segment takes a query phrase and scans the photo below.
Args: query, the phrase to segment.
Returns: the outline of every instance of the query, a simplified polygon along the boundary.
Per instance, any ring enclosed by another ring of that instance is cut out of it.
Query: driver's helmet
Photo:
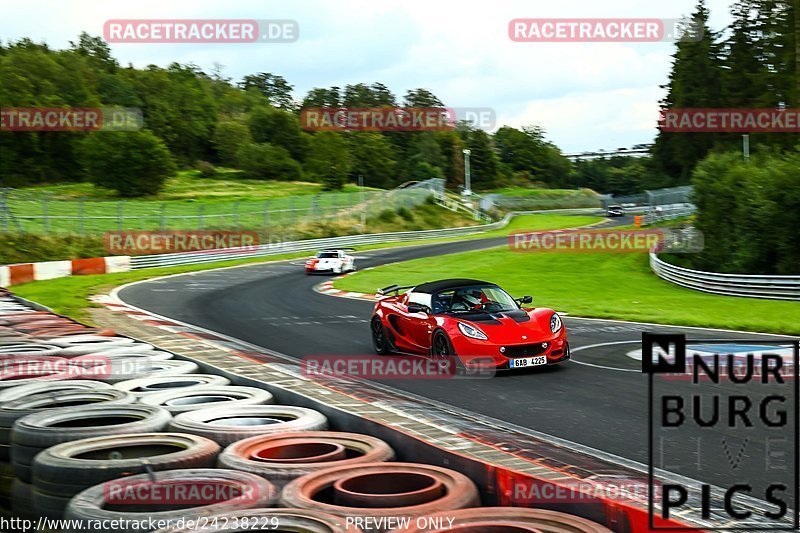
[[[480,305],[482,302],[482,292],[479,290],[470,290],[462,292],[461,296],[462,300],[469,305],[474,307]]]

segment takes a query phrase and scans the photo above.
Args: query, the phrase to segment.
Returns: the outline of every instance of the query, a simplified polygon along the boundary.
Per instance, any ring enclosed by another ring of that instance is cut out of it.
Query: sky
[[[491,108],[497,115],[497,126],[540,125],[549,139],[566,153],[623,147],[653,142],[659,101],[663,97],[675,46],[671,43],[515,43],[508,37],[508,21],[518,18],[678,18],[691,14],[697,0],[672,0],[668,2],[625,0],[461,0],[215,0],[115,0],[0,0],[0,38],[4,42],[25,37],[63,49],[82,32],[101,36],[106,19],[293,19],[299,24],[299,39],[291,43],[212,44],[112,44],[113,55],[122,64],[167,66],[171,62],[192,63],[207,71],[221,64],[223,75],[237,81],[249,73],[269,72],[283,76],[293,87],[298,101],[313,87],[343,86],[347,84],[382,82],[401,98],[409,88],[428,88],[450,107]],[[712,30],[721,31],[730,21],[730,0],[708,0]]]

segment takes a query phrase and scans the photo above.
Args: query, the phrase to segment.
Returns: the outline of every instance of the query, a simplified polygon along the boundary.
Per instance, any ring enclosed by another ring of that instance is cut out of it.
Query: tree
[[[331,87],[330,89],[322,88],[315,88],[311,89],[303,101],[301,107],[304,108],[312,108],[327,107],[325,108],[339,107],[342,105],[340,91],[340,87]]]
[[[305,159],[308,149],[308,138],[301,129],[298,117],[291,113],[267,106],[260,106],[253,109],[248,118],[247,122],[253,138],[258,143],[267,143],[281,147],[288,151],[294,159],[301,162]]]
[[[310,151],[305,166],[306,170],[323,183],[325,190],[337,190],[342,188],[350,170],[350,155],[347,141],[339,132],[320,132],[313,135],[310,142]]]
[[[463,151],[465,144],[461,136],[456,131],[443,131],[435,133],[437,141],[439,145],[443,160],[442,168],[447,187],[454,188],[464,183],[465,176],[464,171],[464,160]]]
[[[214,146],[219,156],[220,162],[225,165],[234,166],[237,161],[237,153],[241,147],[252,142],[252,137],[248,128],[245,124],[237,121],[226,121],[219,122],[216,128],[213,141]]]
[[[662,108],[710,108],[721,107],[720,85],[721,77],[720,46],[715,42],[716,34],[709,29],[708,23],[709,13],[704,0],[700,0],[695,12],[691,17],[692,23],[688,36],[677,43],[677,49],[673,57],[673,64],[667,87],[668,93],[661,103]],[[668,132],[660,131],[657,137],[654,148],[654,158],[665,172],[676,177],[676,183],[687,183],[696,164],[707,155],[714,145],[715,133],[698,133]],[[702,30],[702,38],[698,39],[691,37]]]
[[[177,160],[187,164],[206,157],[210,153],[212,133],[217,120],[217,112],[210,84],[197,67],[173,63],[167,69],[151,66],[146,70],[138,70],[128,69],[122,72],[124,77],[129,78],[142,102],[143,111],[148,128],[165,142]]]
[[[351,178],[356,182],[359,176],[363,176],[365,185],[376,187],[387,187],[393,182],[394,172],[396,164],[392,147],[389,141],[382,134],[362,132],[351,134],[349,139],[351,158]]]
[[[281,76],[263,72],[245,76],[239,85],[244,91],[254,90],[266,97],[268,101],[272,106],[288,111],[294,110],[295,104],[292,95],[293,86]]]
[[[407,107],[419,107],[423,108],[438,107],[443,107],[444,105],[440,99],[427,89],[419,88],[418,89],[408,90],[404,99],[404,105]]]
[[[161,190],[167,178],[175,173],[176,167],[168,150],[164,143],[148,130],[127,132],[93,132],[83,142],[80,148],[80,159],[94,185],[117,191],[122,197],[134,197],[155,194]]]
[[[491,139],[485,131],[481,130],[470,130],[466,132],[466,146],[471,152],[469,158],[470,163],[471,187],[476,190],[485,190],[490,189],[496,185],[498,173],[498,159],[492,147]]]
[[[292,159],[288,151],[279,146],[274,146],[267,143],[248,143],[240,148],[237,154],[238,166],[245,171],[247,176],[252,179],[293,181],[300,180],[302,176],[301,168],[298,162]]]
[[[536,126],[527,126],[520,130],[505,125],[497,131],[493,138],[501,162],[517,172],[529,172],[534,180],[540,181],[553,185],[563,184],[570,171],[570,163],[555,146],[545,140],[543,129]]]

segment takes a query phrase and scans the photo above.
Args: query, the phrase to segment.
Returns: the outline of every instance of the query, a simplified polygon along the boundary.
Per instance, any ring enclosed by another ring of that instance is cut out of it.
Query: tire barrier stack
[[[304,407],[276,404],[272,394],[259,388],[232,385],[227,377],[200,373],[198,365],[148,344],[101,329],[87,327],[53,313],[32,310],[0,290],[0,502],[17,517],[83,520],[98,530],[132,532],[172,532],[281,530],[310,533],[388,532],[406,520],[403,531],[451,531],[466,533],[482,531],[608,532],[594,522],[551,511],[511,508],[481,508],[477,486],[460,472],[437,466],[395,461],[395,451],[385,442],[372,436],[328,430],[330,421],[320,412]],[[445,529],[434,528],[440,516],[455,520]]]

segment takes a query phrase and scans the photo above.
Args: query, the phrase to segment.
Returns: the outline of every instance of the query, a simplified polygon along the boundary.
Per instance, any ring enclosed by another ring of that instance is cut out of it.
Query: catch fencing
[[[512,196],[494,193],[485,195],[480,199],[480,208],[485,211],[491,211],[492,209],[509,210],[550,209],[602,207],[602,196],[588,189],[582,189],[566,192],[560,190],[550,191],[546,189],[542,189],[529,196]]]
[[[596,209],[568,209],[509,213],[500,221],[482,225],[430,230],[358,235],[262,244],[257,246],[214,250],[210,251],[131,256],[131,269],[139,269],[157,267],[206,263],[234,259],[257,257],[312,251],[329,248],[341,248],[393,242],[411,242],[419,240],[458,237],[505,227],[514,216],[522,214],[548,213],[579,214],[595,213]]]
[[[800,300],[800,276],[745,275],[717,273],[694,270],[670,264],[651,252],[650,257],[650,267],[656,275],[665,280],[684,287],[704,292],[725,295],[770,299],[793,300]]]
[[[110,231],[133,231],[261,229],[268,233],[279,232],[286,228],[295,228],[303,224],[340,222],[365,223],[379,216],[386,210],[410,209],[424,203],[429,197],[443,194],[445,180],[433,179],[410,185],[402,189],[384,191],[366,190],[351,192],[329,192],[312,195],[287,196],[267,200],[215,201],[196,201],[192,200],[163,202],[140,200],[99,200],[83,198],[67,199],[53,194],[21,189],[0,189],[0,232],[20,232],[54,234],[98,235]]]

